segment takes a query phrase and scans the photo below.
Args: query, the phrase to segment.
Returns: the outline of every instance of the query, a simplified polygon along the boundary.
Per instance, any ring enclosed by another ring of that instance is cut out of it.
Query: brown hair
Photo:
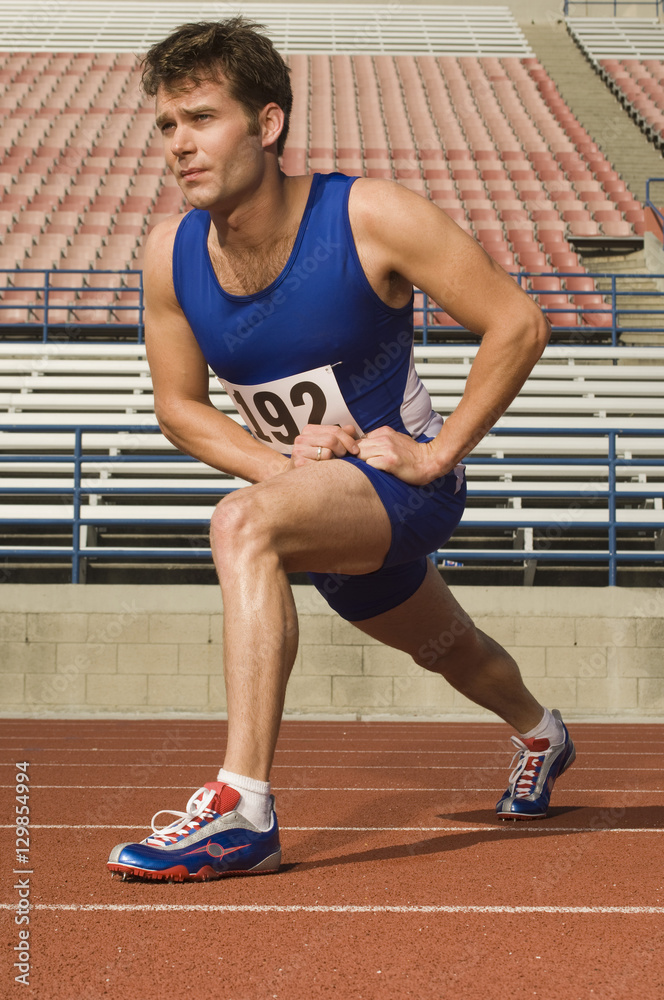
[[[171,92],[209,80],[220,81],[223,75],[229,82],[231,96],[244,107],[250,126],[250,134],[258,134],[258,113],[269,103],[275,102],[284,112],[284,126],[277,143],[278,155],[282,154],[288,131],[292,102],[292,93],[288,67],[267,36],[258,31],[264,27],[237,16],[225,20],[188,23],[179,27],[166,38],[151,47],[142,61],[142,88],[148,96],[155,97],[160,86]]]

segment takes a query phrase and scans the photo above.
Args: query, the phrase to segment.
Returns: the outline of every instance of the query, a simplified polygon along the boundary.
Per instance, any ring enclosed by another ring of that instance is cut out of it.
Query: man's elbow
[[[535,303],[531,301],[527,313],[524,317],[523,330],[523,336],[536,359],[540,357],[548,343],[551,335],[551,326],[548,320],[540,308]]]
[[[182,421],[182,415],[178,406],[174,406],[163,401],[155,398],[155,415],[159,428],[166,439],[172,443],[177,445],[181,435],[179,432]]]

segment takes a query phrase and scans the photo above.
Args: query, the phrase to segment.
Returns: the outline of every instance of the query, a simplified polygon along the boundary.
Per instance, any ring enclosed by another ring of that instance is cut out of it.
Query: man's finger
[[[348,432],[355,429],[350,425],[344,428],[337,425],[306,425],[298,439],[298,443],[304,443],[315,448],[321,446],[329,449],[338,458],[348,453],[357,455],[357,445],[355,437]]]

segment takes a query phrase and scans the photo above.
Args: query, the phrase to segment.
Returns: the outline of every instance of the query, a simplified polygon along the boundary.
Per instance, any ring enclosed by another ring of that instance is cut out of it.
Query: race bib
[[[218,379],[226,391],[254,437],[283,454],[290,454],[296,437],[307,424],[352,424],[361,437],[362,432],[350,413],[343,398],[331,366],[329,365],[274,381],[256,385],[236,385],[220,377]]]

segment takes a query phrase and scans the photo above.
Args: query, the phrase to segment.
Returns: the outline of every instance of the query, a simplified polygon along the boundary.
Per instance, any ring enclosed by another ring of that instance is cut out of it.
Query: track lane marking
[[[346,787],[294,786],[275,788],[275,791],[285,792],[289,791],[318,792],[373,792],[420,793],[424,792],[437,793],[472,793],[493,794],[501,792],[502,785],[492,787],[488,786],[476,787],[452,787],[448,786],[432,788],[374,786],[376,787],[352,786]],[[567,785],[567,792],[577,794],[607,794],[636,795],[659,795],[663,793],[664,789],[645,788],[641,789],[599,788],[578,788]],[[177,788],[190,789],[191,785],[185,786],[142,786],[127,790],[134,791],[153,788]],[[94,789],[98,787],[125,788],[128,786],[98,786],[60,786],[64,788],[73,788]]]
[[[4,747],[1,752],[57,752],[84,753],[99,752],[118,754],[123,752],[128,753],[191,754],[196,753],[220,753],[219,748],[181,748],[165,749],[157,747],[141,748],[53,747],[32,747],[24,744],[19,747]],[[275,754],[333,754],[337,755],[354,753],[367,755],[373,752],[383,755],[406,754],[429,755],[477,756],[486,752],[482,750],[401,750],[336,749],[332,750],[320,749],[278,749]],[[664,756],[664,750],[659,752],[645,751],[589,751],[594,756],[619,756],[623,757],[638,756]],[[509,752],[509,748],[501,748],[495,752]],[[4,766],[14,766],[9,761]]]
[[[493,826],[473,826],[399,827],[321,826],[280,826],[280,831],[301,832],[415,832],[419,833],[430,832],[475,832],[479,833],[503,831],[509,834],[515,830],[534,833],[652,833],[658,834],[664,833],[664,828],[659,827],[649,828],[593,827],[549,827],[542,825],[542,821],[536,821],[535,826],[527,822],[514,821],[510,823],[503,821]],[[99,830],[145,830],[146,824],[139,825],[101,824],[78,825],[68,824],[31,824],[30,829]],[[10,824],[0,824],[0,829],[14,829]]]
[[[30,905],[32,910],[43,911],[106,912],[176,912],[295,913],[299,912],[316,913],[472,914],[534,914],[635,915],[664,914],[664,906],[537,906],[427,905],[356,905],[352,904],[336,905],[304,904],[153,904],[89,904],[68,903],[56,904],[38,903]],[[15,903],[0,903],[0,909],[15,909]]]
[[[423,793],[470,792],[493,793],[500,791],[499,787],[415,787],[397,786],[391,787],[383,785],[379,786],[272,786],[272,792],[364,792]],[[157,790],[190,790],[192,785],[170,785],[166,786],[142,785],[128,789],[126,785],[43,785],[33,784],[30,789],[60,789],[79,790],[112,789],[130,791]],[[567,791],[577,793],[605,793],[614,792],[618,794],[659,794],[664,792],[662,788],[599,789],[595,788],[590,789],[567,786]],[[12,785],[0,785],[0,788],[12,788]]]
[[[335,765],[327,764],[273,765],[271,770],[304,768],[311,770],[382,770],[396,771],[401,770],[423,770],[480,771],[497,770],[503,772],[509,768],[509,763],[496,765],[414,765]],[[84,762],[76,763],[33,761],[31,766],[63,768],[102,767],[106,769],[120,767],[148,768],[175,767],[187,768],[208,766],[218,768],[218,763],[194,762],[190,764],[163,764],[136,762],[132,764],[122,763],[93,764]],[[634,768],[604,767],[592,767],[575,764],[573,773],[604,771],[613,773],[622,771],[633,773]],[[662,767],[639,768],[640,772],[650,771],[662,774]],[[14,764],[0,762],[0,766],[14,768]],[[15,787],[12,785],[0,785],[0,787]],[[103,787],[97,785],[80,787]],[[124,786],[105,786],[107,787],[128,787]],[[158,787],[172,787],[170,786],[154,786]]]
[[[616,745],[627,745],[645,743],[660,745],[664,745],[664,740],[648,740],[643,738],[628,740],[590,739],[581,737],[580,742],[587,744],[598,744],[603,745],[609,742]],[[337,746],[340,739],[308,737],[279,737],[281,743],[298,742],[312,742],[321,743],[334,742]],[[421,740],[413,739],[403,739],[403,743],[441,743],[452,744],[462,742],[457,738],[425,738]],[[48,733],[48,739],[61,739],[70,742],[80,741],[91,737],[60,735]],[[499,734],[494,739],[474,740],[474,745],[494,745],[497,740],[506,741],[503,734]],[[127,736],[104,736],[94,732],[94,738],[99,741],[108,740],[127,741]],[[357,742],[384,743],[394,744],[394,739],[383,738],[371,740],[357,738]],[[0,736],[0,740],[16,739],[15,735],[9,736]],[[197,739],[203,740],[203,736],[191,737],[190,743]],[[3,749],[12,750],[21,749],[14,747],[3,747]],[[35,738],[40,734],[36,734],[25,738]],[[146,734],[140,733],[140,737],[145,738]],[[51,749],[71,749],[69,748],[47,748]],[[296,748],[288,752],[298,752]],[[154,736],[155,741],[162,738]],[[111,750],[115,748],[100,748]],[[343,742],[351,742],[350,739]]]

